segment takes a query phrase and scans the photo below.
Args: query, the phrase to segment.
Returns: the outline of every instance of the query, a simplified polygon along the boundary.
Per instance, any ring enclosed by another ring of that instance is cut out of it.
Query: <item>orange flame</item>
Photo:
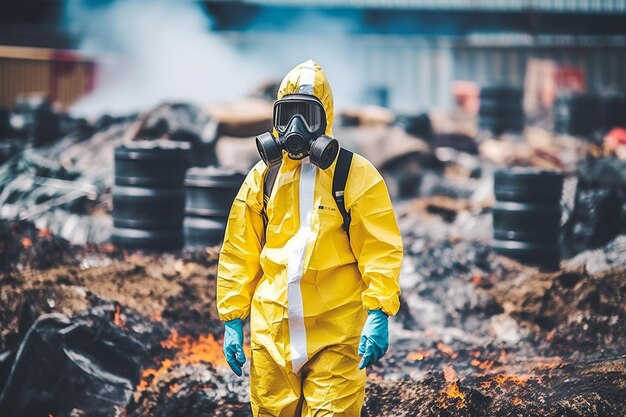
[[[447,396],[451,398],[457,398],[461,400],[464,405],[465,401],[465,397],[463,393],[460,390],[456,382],[450,385],[446,391]]]
[[[170,397],[176,393],[180,388],[180,385],[176,383],[173,383],[169,388],[167,395],[169,397]]]
[[[504,349],[501,349],[499,353],[498,361],[502,364],[504,364],[508,362],[508,360],[506,352]]]
[[[455,381],[453,384],[449,384],[443,395],[439,399],[439,406],[443,408],[447,408],[454,405],[458,408],[464,408],[466,405],[465,395],[460,391],[459,387]]]
[[[479,361],[478,359],[473,359],[470,361],[470,365],[471,365],[485,371],[491,369],[495,362],[492,360]]]
[[[140,383],[137,388],[140,393],[150,386],[154,386],[173,368],[177,366],[194,365],[204,363],[208,363],[225,366],[227,365],[220,343],[210,334],[206,335],[202,335],[197,338],[193,338],[189,336],[180,336],[176,330],[172,330],[169,338],[160,343],[163,348],[177,351],[173,359],[168,358],[163,360],[157,369],[148,369],[143,371]],[[248,357],[251,351],[247,345],[244,349]],[[177,384],[174,389],[176,391],[180,388]],[[170,388],[170,392],[172,392],[173,384]]]
[[[555,327],[549,332],[545,335],[545,337],[546,341],[550,342],[553,340],[557,330],[557,328]]]
[[[195,340],[189,336],[180,336],[176,330],[173,330],[169,338],[161,342],[161,346],[166,349],[175,349],[180,351],[176,356],[177,362],[183,365],[198,364],[204,362],[208,362],[217,365],[227,365],[220,343],[217,342],[211,334],[205,335],[201,335]]]
[[[522,401],[519,397],[515,397],[513,403],[514,405],[518,405],[522,403]]]
[[[27,237],[23,237],[21,240],[21,244],[24,249],[27,249],[31,247],[32,245],[32,241],[31,239]]]
[[[430,356],[431,354],[430,352],[426,351],[413,351],[415,352],[410,352],[407,356],[407,360],[414,361],[420,361]]]
[[[483,283],[482,282],[483,278],[481,274],[474,274],[471,276],[471,280],[474,285],[479,286]]]
[[[125,323],[125,319],[122,318],[121,311],[121,306],[118,304],[115,309],[114,318],[113,320],[115,325],[119,327],[124,327]]]
[[[458,378],[456,373],[454,369],[451,365],[448,364],[444,365],[443,370],[444,378],[446,382],[451,383],[458,381]]]
[[[481,382],[482,389],[487,389],[491,387],[492,383],[494,382],[499,385],[502,385],[506,383],[509,383],[523,387],[525,386],[527,382],[532,377],[529,375],[520,375],[500,374],[495,376],[489,380]]]
[[[503,374],[501,375],[497,375],[493,378],[495,382],[499,384],[510,383],[520,386],[525,386],[527,382],[531,377],[527,375],[515,375]]]
[[[439,350],[443,353],[449,356],[453,359],[456,359],[459,355],[453,351],[452,348],[449,347],[442,342],[438,342],[436,346],[438,350]]]
[[[447,408],[452,405],[454,405],[458,408],[462,408],[466,407],[465,396],[461,391],[457,383],[459,379],[452,365],[446,364],[443,368],[444,379],[448,384],[443,394],[439,399],[439,405],[443,408]]]
[[[52,235],[51,230],[46,228],[43,228],[38,230],[38,236],[41,237],[48,237]]]
[[[154,321],[162,321],[162,312],[157,310],[158,311],[153,312],[151,316],[151,319]]]

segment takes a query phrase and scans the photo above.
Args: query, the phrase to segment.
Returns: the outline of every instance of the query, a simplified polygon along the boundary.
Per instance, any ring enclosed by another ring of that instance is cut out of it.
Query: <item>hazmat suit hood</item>
[[[284,96],[294,94],[304,94],[314,96],[321,102],[326,114],[326,126],[325,135],[332,137],[332,128],[334,117],[334,102],[331,88],[327,78],[321,66],[312,60],[308,60],[293,68],[284,78],[280,85],[277,96],[277,100],[281,100]],[[278,136],[276,131],[274,128],[274,135]]]

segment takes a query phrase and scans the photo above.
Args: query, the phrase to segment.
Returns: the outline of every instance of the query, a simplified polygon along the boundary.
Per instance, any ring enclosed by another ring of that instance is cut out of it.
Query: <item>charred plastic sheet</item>
[[[619,235],[626,232],[626,162],[613,158],[604,159],[589,159],[582,164],[578,171],[578,180],[573,211],[564,227],[563,246],[565,254],[569,257],[588,249],[597,248],[604,245]]]
[[[15,356],[14,362],[0,398],[0,416],[5,417],[64,415],[74,410],[88,410],[90,415],[110,416],[125,408],[139,380],[141,367],[148,362],[148,355],[142,345],[109,321],[96,316],[76,318],[72,320],[58,314],[41,316],[27,333]]]

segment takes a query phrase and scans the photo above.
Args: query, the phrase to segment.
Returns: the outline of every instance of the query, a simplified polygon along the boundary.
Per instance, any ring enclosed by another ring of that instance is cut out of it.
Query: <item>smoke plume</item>
[[[93,53],[99,63],[97,83],[94,91],[75,105],[72,112],[89,115],[105,112],[117,114],[140,110],[166,100],[183,100],[200,104],[242,97],[260,83],[272,79],[280,80],[293,66],[307,59],[315,59],[325,70],[333,87],[336,101],[352,105],[358,86],[359,67],[355,69],[349,39],[350,26],[347,21],[320,15],[313,11],[298,14],[296,18],[285,19],[284,29],[281,33],[255,32],[269,16],[260,15],[250,24],[243,36],[213,31],[213,19],[202,9],[201,2],[173,0],[109,0],[96,2],[88,0],[66,0],[64,11],[65,25],[79,42],[79,49],[87,53]]]

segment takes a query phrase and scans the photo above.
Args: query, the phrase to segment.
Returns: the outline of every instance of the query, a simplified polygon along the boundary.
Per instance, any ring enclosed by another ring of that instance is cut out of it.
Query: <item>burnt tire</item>
[[[140,227],[169,229],[180,227],[183,218],[184,206],[184,189],[180,188],[152,188],[114,185],[113,190],[114,220],[116,224],[122,224],[126,227]]]
[[[0,139],[4,139],[10,137],[11,135],[11,127],[9,121],[9,112],[6,107],[0,106]]]
[[[523,90],[520,88],[509,86],[504,85],[502,86],[489,86],[481,88],[480,97],[481,101],[487,99],[503,102],[504,101],[514,102],[518,102],[522,100],[523,96]]]
[[[0,140],[0,165],[12,158],[14,155],[20,151],[19,145],[13,141],[7,140]]]
[[[190,145],[185,142],[176,142],[163,140],[130,142],[119,146],[115,149],[115,184],[113,188],[113,212],[114,230],[111,240],[114,244],[124,248],[160,250],[176,250],[181,248],[183,243],[183,224],[185,199],[184,182],[185,172],[189,165],[190,157]]]
[[[558,205],[561,199],[564,178],[562,173],[551,171],[540,170],[533,168],[516,167],[508,169],[496,171],[494,175],[494,192],[497,201],[506,201],[549,204]]]
[[[560,259],[560,247],[558,242],[527,242],[493,239],[491,243],[492,249],[498,254],[515,259],[523,263],[538,266],[545,270],[555,270],[559,269]]]
[[[600,118],[599,107],[600,101],[598,96],[589,94],[574,94],[576,95],[563,96],[557,99],[554,106],[555,128],[557,132],[564,133],[576,136],[589,137],[591,138],[600,125]]]
[[[185,182],[185,193],[186,199],[185,208],[188,213],[193,212],[194,215],[218,216],[217,215],[227,216],[234,200],[245,178],[245,174],[239,171],[210,168],[192,168],[187,171]]]
[[[195,248],[211,246],[222,243],[229,213],[234,200],[245,178],[245,174],[239,171],[214,168],[192,168],[187,173],[185,181],[185,208],[184,231],[186,248]]]
[[[520,132],[523,130],[525,121],[523,115],[510,115],[496,116],[491,115],[487,116],[479,116],[479,124],[480,128],[491,131],[496,134],[501,134],[505,132]]]
[[[485,101],[481,101],[479,111],[479,116],[517,116],[523,118],[524,110],[521,102],[501,102],[495,101],[487,100]]]
[[[518,132],[524,129],[525,117],[522,102],[523,90],[519,88],[508,86],[493,86],[482,88],[480,94],[479,121],[479,126],[496,134],[501,134],[507,131]]]
[[[114,227],[112,232],[111,241],[114,245],[125,248],[134,249],[144,249],[160,251],[171,251],[181,249],[183,245],[183,235],[182,230],[138,229],[140,228]]]
[[[539,266],[544,269],[553,270],[558,268],[560,262],[561,196],[563,188],[563,174],[557,172],[518,167],[496,171],[494,175],[494,192],[497,200],[492,209],[493,219],[493,237],[492,248],[498,253],[518,260],[523,263]]]
[[[163,140],[153,141],[135,141],[120,145],[115,150],[115,183],[119,185],[132,185],[165,187],[170,186],[181,187],[184,182],[185,173],[190,163],[190,145],[186,142],[178,142]]]
[[[221,244],[224,238],[225,229],[227,218],[220,216],[195,216],[187,215],[183,223],[185,247],[190,249],[195,248],[201,248]]]
[[[559,206],[510,202],[496,202],[492,208],[493,220],[494,238],[501,240],[513,240],[537,242],[544,242],[557,241],[559,238],[561,213]]]

